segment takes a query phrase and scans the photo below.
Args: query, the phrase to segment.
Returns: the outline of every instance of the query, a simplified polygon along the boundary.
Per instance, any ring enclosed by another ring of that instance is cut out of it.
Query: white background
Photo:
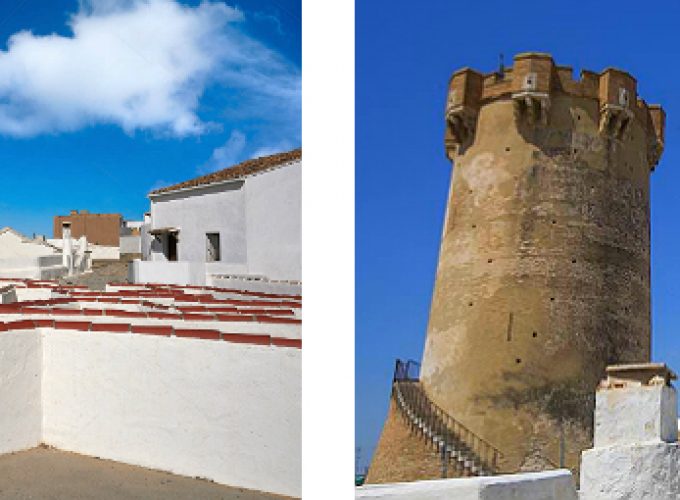
[[[302,34],[303,48],[303,208],[303,372],[303,499],[308,500],[347,499],[354,498],[354,56],[354,2],[350,0],[323,1],[319,0],[303,0]]]

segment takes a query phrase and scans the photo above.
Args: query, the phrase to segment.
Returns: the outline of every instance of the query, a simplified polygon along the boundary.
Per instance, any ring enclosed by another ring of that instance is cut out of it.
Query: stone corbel
[[[519,124],[523,124],[531,126],[547,126],[548,122],[550,106],[550,99],[549,94],[545,93],[529,91],[525,91],[512,94],[515,120]]]
[[[663,145],[658,140],[654,139],[648,143],[647,150],[647,157],[649,165],[650,170],[654,170],[654,169],[658,163],[663,152]]]
[[[622,140],[627,138],[634,115],[632,111],[626,107],[608,104],[601,109],[600,118],[599,133]]]
[[[478,112],[466,106],[459,105],[454,107],[447,107],[445,115],[447,123],[451,131],[454,141],[458,145],[465,144],[473,138],[475,132]]]

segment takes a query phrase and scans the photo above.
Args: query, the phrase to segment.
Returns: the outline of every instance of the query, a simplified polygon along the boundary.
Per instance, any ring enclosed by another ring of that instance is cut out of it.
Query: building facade
[[[72,210],[69,215],[57,216],[54,217],[53,236],[56,239],[62,239],[62,228],[64,222],[71,222],[72,238],[78,238],[84,235],[91,244],[105,246],[114,246],[118,248],[123,220],[121,214],[105,214],[91,213],[86,210]]]
[[[659,106],[649,105],[637,95],[637,81],[625,71],[609,68],[599,73],[584,70],[576,81],[570,67],[558,66],[548,54],[531,53],[516,55],[512,69],[484,75],[467,68],[454,73],[450,81],[446,115],[446,156],[454,163],[426,341],[418,385],[430,409],[436,407],[468,434],[452,431],[451,446],[475,451],[476,442],[487,443],[480,449],[493,451],[493,464],[472,452],[467,459],[480,462],[475,473],[549,469],[564,466],[577,470],[580,452],[591,445],[594,390],[607,364],[648,361],[650,357],[650,241],[649,178],[663,150],[665,114]],[[396,465],[394,450],[414,448],[413,433],[396,433],[404,401],[394,400],[368,478],[369,482],[387,482],[410,478],[439,477],[438,455],[424,472],[417,471],[418,463]],[[474,469],[449,468],[453,475]]]
[[[250,160],[235,166],[150,193],[151,209],[142,228],[142,260],[131,264],[131,279],[135,282],[158,282],[202,285],[235,278],[249,278],[265,281],[299,282],[301,278],[301,149]]]
[[[56,246],[41,238],[29,238],[8,227],[0,230],[0,278],[47,279],[55,279],[88,271],[91,265],[91,257],[86,238],[82,237],[74,241],[70,238],[68,223],[65,223],[65,236],[61,246]]]

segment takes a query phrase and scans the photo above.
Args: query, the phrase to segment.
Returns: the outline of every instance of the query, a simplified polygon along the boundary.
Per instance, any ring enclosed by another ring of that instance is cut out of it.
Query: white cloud
[[[203,123],[198,115],[199,99],[208,85],[216,84],[248,96],[228,110],[233,116],[242,117],[258,114],[267,118],[281,111],[286,115],[282,119],[299,123],[300,95],[300,72],[275,53],[238,30],[237,26],[244,18],[243,13],[222,3],[204,2],[195,7],[187,7],[170,0],[81,0],[80,9],[70,20],[71,36],[37,36],[27,31],[18,32],[9,39],[8,51],[0,51],[0,133],[17,136],[76,130],[91,124],[104,123],[119,125],[128,132],[145,129],[181,136],[203,133],[210,124]],[[256,113],[247,106],[259,104]]]
[[[258,141],[252,143],[243,132],[237,130],[233,130],[225,144],[215,149],[207,163],[199,168],[198,172],[202,174],[219,170],[229,167],[248,159],[272,155],[276,153],[288,151],[299,146],[299,142],[294,144],[288,140],[282,140],[278,142],[264,145],[258,145]]]
[[[256,20],[261,21],[267,22],[271,23],[275,27],[278,34],[283,36],[284,34],[280,20],[276,16],[262,12],[256,12],[252,15]]]
[[[256,149],[252,155],[253,158],[267,156],[282,152],[288,151],[292,149],[296,146],[289,142],[283,141],[277,144],[273,145],[263,146]]]
[[[198,171],[203,173],[222,169],[240,162],[244,159],[242,155],[245,149],[247,140],[245,134],[237,130],[234,130],[224,145],[215,149],[208,163]]]

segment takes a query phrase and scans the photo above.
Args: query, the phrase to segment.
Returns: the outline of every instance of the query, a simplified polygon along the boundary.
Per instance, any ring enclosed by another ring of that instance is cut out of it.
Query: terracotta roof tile
[[[268,156],[251,159],[225,169],[205,175],[173,185],[155,190],[150,192],[151,195],[204,185],[245,177],[280,165],[301,159],[303,151],[299,148],[293,150]]]

